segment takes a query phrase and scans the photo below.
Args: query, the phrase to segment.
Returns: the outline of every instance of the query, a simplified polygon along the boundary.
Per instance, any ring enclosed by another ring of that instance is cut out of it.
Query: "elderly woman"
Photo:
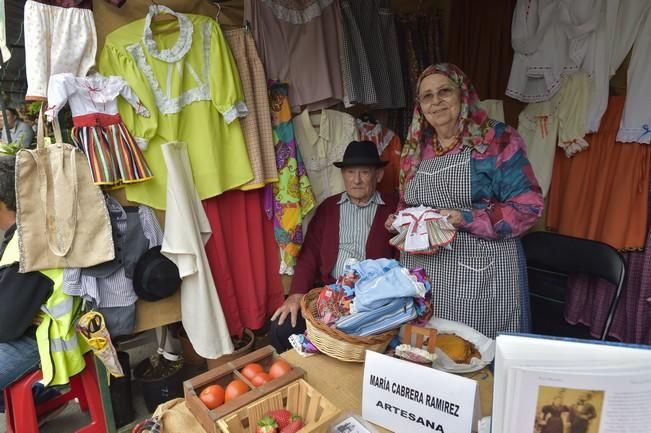
[[[427,68],[420,76],[417,89],[417,100],[409,133],[402,153],[401,168],[401,207],[426,206],[440,210],[458,230],[450,249],[443,248],[430,255],[402,253],[400,262],[409,268],[420,267],[425,269],[432,281],[435,313],[438,317],[462,322],[493,338],[501,331],[524,331],[528,326],[528,303],[526,285],[526,271],[522,247],[518,237],[533,225],[542,214],[543,206],[542,194],[526,156],[525,144],[514,128],[488,118],[478,105],[478,96],[465,74],[453,64],[437,64]],[[389,217],[385,227],[390,228],[393,217]]]

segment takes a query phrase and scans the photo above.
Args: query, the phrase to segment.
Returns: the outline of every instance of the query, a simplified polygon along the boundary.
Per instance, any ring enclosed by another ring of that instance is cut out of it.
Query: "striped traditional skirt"
[[[72,139],[75,145],[84,152],[87,157],[95,184],[116,186],[122,184],[140,182],[151,178],[152,174],[142,153],[135,140],[123,123],[119,114],[94,113],[73,117]]]

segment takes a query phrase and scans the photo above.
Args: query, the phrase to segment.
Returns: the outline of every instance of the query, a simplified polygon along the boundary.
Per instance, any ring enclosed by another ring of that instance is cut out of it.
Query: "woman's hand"
[[[384,227],[385,225],[385,229],[392,233],[398,233],[398,232],[392,225],[396,218],[396,215],[392,214],[391,213],[385,222]]]
[[[460,211],[452,209],[439,209],[439,213],[448,217],[448,221],[456,228],[460,227],[464,220],[462,213]]]

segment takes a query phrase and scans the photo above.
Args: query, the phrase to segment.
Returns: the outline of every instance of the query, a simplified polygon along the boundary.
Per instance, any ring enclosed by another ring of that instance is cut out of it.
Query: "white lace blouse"
[[[145,117],[149,117],[150,113],[137,97],[125,80],[117,76],[105,76],[98,74],[85,77],[76,77],[70,73],[64,73],[51,76],[48,87],[48,103],[46,114],[51,120],[68,102],[74,117],[92,113],[118,114],[117,97],[121,96],[134,108],[137,113]]]

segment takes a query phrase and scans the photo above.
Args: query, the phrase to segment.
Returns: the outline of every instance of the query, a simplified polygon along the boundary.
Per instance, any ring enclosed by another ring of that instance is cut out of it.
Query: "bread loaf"
[[[478,350],[473,344],[458,336],[453,334],[438,334],[436,341],[436,345],[451,359],[457,363],[469,364],[471,360],[474,357],[480,358],[481,356]]]

